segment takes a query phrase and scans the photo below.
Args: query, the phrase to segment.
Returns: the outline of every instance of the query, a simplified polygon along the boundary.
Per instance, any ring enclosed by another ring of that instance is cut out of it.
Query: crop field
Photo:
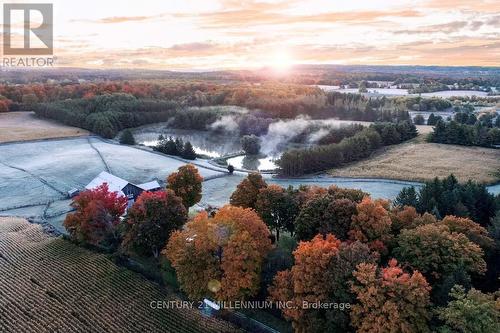
[[[144,279],[138,274],[117,266],[104,255],[91,252],[62,239],[49,236],[43,232],[41,226],[32,224],[20,218],[0,218],[0,332],[163,332],[237,332],[238,330],[229,323],[202,315],[197,309],[154,309],[149,305],[153,301],[178,300],[175,296],[157,285]]]
[[[53,121],[37,118],[33,112],[11,112],[7,113],[0,113],[0,143],[6,142],[41,139],[53,138],[70,137],[89,135],[88,131],[82,129],[61,124]]]
[[[329,171],[332,176],[341,177],[367,177],[416,181],[423,181],[430,180],[436,177],[445,177],[452,173],[461,181],[466,181],[470,179],[487,184],[498,182],[498,173],[500,169],[500,149],[451,145],[425,142],[425,135],[430,132],[430,126],[417,126],[421,135],[412,141],[393,146],[389,146],[377,152],[371,158]]]

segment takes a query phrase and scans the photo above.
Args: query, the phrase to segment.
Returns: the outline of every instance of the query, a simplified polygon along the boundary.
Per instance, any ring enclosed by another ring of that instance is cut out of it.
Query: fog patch
[[[209,128],[214,131],[223,132],[238,132],[239,130],[239,126],[237,122],[235,117],[231,115],[226,115],[221,117],[221,118],[210,125]]]

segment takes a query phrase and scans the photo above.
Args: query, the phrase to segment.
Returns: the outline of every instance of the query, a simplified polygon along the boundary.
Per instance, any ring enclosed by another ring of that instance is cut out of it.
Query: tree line
[[[168,155],[178,156],[190,160],[196,160],[197,155],[192,145],[189,141],[184,142],[181,138],[176,138],[175,140],[171,137],[166,138],[162,135],[159,135],[158,139],[158,143],[153,147],[154,150]]]
[[[435,125],[432,133],[429,134],[428,141],[437,143],[452,144],[470,146],[474,146],[491,147],[500,145],[500,127],[490,127],[484,124],[480,121],[475,122],[475,124],[471,125],[467,123],[463,123],[453,120],[449,122],[445,122],[441,120],[438,120]],[[500,125],[500,120],[496,122]]]
[[[415,125],[408,121],[403,121],[396,123],[377,123],[356,133],[352,136],[344,138],[338,143],[317,146],[309,148],[293,149],[284,152],[278,161],[276,162],[279,167],[279,174],[286,176],[299,176],[325,170],[336,167],[368,157],[374,151],[382,146],[396,144],[408,140],[417,136],[417,131]]]
[[[500,254],[500,216],[493,217],[485,226],[470,218],[452,215],[438,216],[397,201],[375,200],[360,190],[307,186],[283,188],[276,185],[268,185],[259,174],[250,174],[240,183],[230,199],[230,205],[200,213],[189,220],[186,210],[201,200],[202,178],[191,164],[168,176],[165,191],[143,193],[125,215],[126,199],[110,192],[105,185],[82,193],[73,200],[74,213],[70,213],[64,223],[72,239],[79,242],[96,246],[111,246],[123,257],[137,255],[164,262],[161,266],[164,274],[173,273],[180,289],[193,301],[207,298],[219,301],[270,300],[291,306],[266,311],[277,311],[292,324],[295,332],[432,332],[475,332],[479,326],[485,332],[497,332],[500,328],[498,302],[498,271],[494,272],[496,255]],[[446,182],[447,191],[452,191],[453,178],[440,181],[440,189]],[[318,303],[337,303],[343,307],[313,307]]]

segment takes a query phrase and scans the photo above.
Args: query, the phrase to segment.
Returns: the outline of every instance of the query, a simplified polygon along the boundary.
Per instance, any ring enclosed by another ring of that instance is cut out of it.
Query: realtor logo
[[[3,4],[3,23],[4,29],[3,37],[4,55],[53,55],[53,4],[38,4]],[[18,17],[23,17],[23,23],[18,25],[22,31],[22,36],[25,42],[14,43],[14,38],[13,27],[17,27],[16,22],[13,26],[13,16]],[[33,20],[34,15],[39,18],[41,14],[42,23]]]

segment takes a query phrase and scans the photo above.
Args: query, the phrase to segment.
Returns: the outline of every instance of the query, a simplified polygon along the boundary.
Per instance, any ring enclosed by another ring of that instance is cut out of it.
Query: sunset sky
[[[368,0],[364,1],[328,0],[286,1],[184,0],[128,1],[92,0],[80,1],[54,0],[55,55],[59,66],[102,68],[203,69],[241,68],[254,68],[264,66],[284,67],[294,64],[356,64],[467,65],[500,66],[500,0],[473,1],[449,0]]]

